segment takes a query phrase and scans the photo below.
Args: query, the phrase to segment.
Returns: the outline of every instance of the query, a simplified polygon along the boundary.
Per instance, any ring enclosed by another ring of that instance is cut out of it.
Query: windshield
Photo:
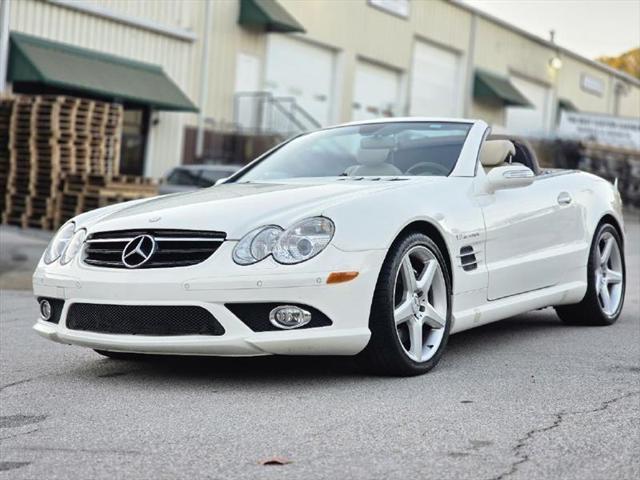
[[[257,163],[234,181],[242,182],[307,177],[362,176],[447,176],[453,169],[472,124],[447,122],[395,122],[391,123],[375,123],[326,129],[301,136],[287,143]]]

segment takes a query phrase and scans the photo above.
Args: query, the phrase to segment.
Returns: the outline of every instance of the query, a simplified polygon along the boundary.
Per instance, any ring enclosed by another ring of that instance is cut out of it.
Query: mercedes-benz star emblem
[[[153,255],[157,249],[157,245],[155,240],[152,236],[144,234],[146,235],[140,235],[132,239],[125,247],[122,253],[121,259],[124,265],[128,268],[136,268],[145,264]]]

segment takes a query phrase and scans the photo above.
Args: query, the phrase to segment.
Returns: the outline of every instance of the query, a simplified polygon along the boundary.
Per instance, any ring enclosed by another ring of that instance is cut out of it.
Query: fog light
[[[285,305],[272,309],[269,315],[270,322],[276,327],[284,329],[294,329],[305,325],[311,321],[311,313],[297,306]]]
[[[41,300],[39,305],[40,309],[40,314],[42,318],[46,321],[50,320],[52,312],[51,303],[47,300]]]

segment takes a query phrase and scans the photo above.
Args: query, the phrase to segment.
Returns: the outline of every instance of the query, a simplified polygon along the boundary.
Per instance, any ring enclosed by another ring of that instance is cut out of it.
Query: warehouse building
[[[483,118],[496,130],[537,137],[553,137],[561,110],[640,118],[640,81],[452,0],[359,0],[341,1],[311,0],[182,0],[122,2],[103,0],[3,0],[2,73],[7,89],[17,93],[61,93],[119,102],[125,106],[121,166],[123,173],[159,176],[171,166],[204,158],[225,161],[246,160],[283,137],[313,128],[351,120],[408,115]]]

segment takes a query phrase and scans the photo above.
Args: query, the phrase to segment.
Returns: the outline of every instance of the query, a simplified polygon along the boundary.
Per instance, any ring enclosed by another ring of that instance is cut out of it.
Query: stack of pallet
[[[121,132],[123,111],[121,105],[66,96],[34,96],[22,95],[3,100],[0,104],[0,181],[5,191],[0,192],[4,203],[1,209],[3,222],[24,227],[55,228],[68,218],[71,212],[79,213],[109,202],[114,188],[128,192],[121,199],[138,198],[155,194],[155,187],[137,177],[118,177]],[[69,208],[70,196],[75,198],[74,208]],[[96,191],[96,184],[102,190]],[[4,141],[7,148],[2,149]]]
[[[7,191],[7,187],[9,172],[9,137],[11,114],[13,106],[13,102],[9,99],[4,98],[0,98],[0,212],[5,210],[5,198]]]
[[[114,176],[94,174],[65,174],[61,180],[59,193],[57,197],[57,204],[55,220],[55,225],[60,225],[75,216],[83,212],[117,203],[157,195],[157,185],[153,180],[141,177],[124,175]]]

